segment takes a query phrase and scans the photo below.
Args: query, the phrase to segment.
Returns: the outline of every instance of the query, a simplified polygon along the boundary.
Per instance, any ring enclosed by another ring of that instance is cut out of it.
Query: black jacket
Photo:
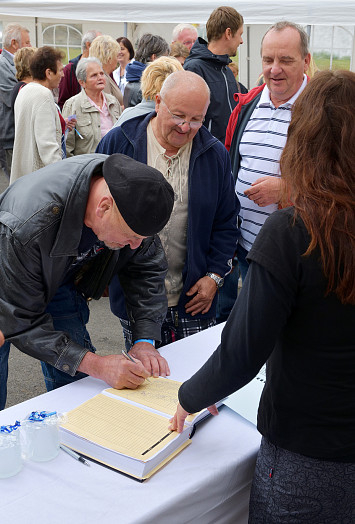
[[[186,70],[194,72],[204,78],[210,89],[211,93],[211,101],[206,116],[204,124],[211,133],[224,144],[226,130],[230,116],[236,104],[233,96],[238,90],[235,78],[228,65],[231,61],[228,55],[214,55],[207,47],[207,42],[201,38],[198,38],[191,50],[190,54],[186,59],[183,67]]]
[[[140,79],[144,70],[147,66],[147,64],[144,64],[138,61],[133,62],[128,64],[126,68],[126,77],[127,83],[125,87],[123,102],[125,108],[132,107],[136,105],[142,101],[142,96]]]
[[[87,350],[68,338],[64,332],[54,331],[51,316],[45,312],[46,307],[67,275],[69,269],[78,253],[91,178],[94,173],[100,173],[106,155],[90,154],[70,158],[53,164],[21,178],[9,187],[0,197],[0,325],[6,337],[21,351],[42,360],[73,376]],[[138,249],[132,251],[128,246],[113,253],[114,261],[112,274],[118,274],[125,294],[127,311],[132,320],[135,339],[144,338],[161,339],[161,323],[165,317],[167,306],[164,281],[167,268],[165,257],[159,238],[155,236],[146,239]],[[103,287],[109,282],[109,275],[106,282],[102,282]]]

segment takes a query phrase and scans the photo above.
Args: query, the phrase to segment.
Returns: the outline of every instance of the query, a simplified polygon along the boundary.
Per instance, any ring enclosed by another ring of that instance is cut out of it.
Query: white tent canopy
[[[218,2],[214,0],[178,0],[174,2],[170,0],[151,0],[147,1],[123,0],[0,0],[0,14],[18,17],[26,16],[58,19],[145,23],[178,23],[182,22],[197,23],[205,23],[213,10],[220,5],[230,5],[237,9],[243,16],[246,24],[270,24],[283,19],[306,25],[355,25],[355,0],[240,0],[236,1],[222,0]]]

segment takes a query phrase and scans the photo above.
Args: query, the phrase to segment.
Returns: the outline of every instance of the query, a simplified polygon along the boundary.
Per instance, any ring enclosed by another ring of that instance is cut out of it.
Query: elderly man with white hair
[[[76,129],[68,133],[66,144],[67,157],[89,153],[94,153],[97,146],[101,139],[113,126],[122,112],[120,104],[114,96],[104,92],[106,81],[105,75],[100,60],[94,57],[89,57],[79,61],[76,71],[76,75],[81,88],[81,92],[65,102],[63,109],[63,115],[66,119],[74,114],[76,117]]]
[[[198,33],[196,28],[192,24],[181,23],[174,27],[172,35],[172,43],[179,42],[186,46],[190,51],[198,37]]]
[[[229,156],[224,146],[202,125],[210,100],[210,91],[205,81],[195,73],[184,71],[177,71],[168,76],[155,100],[155,112],[128,120],[110,131],[99,144],[97,152],[111,154],[119,152],[158,169],[173,186],[175,194],[175,204],[170,220],[161,232],[160,237],[168,260],[168,271],[165,283],[168,299],[168,312],[162,327],[162,345],[183,338],[215,324],[217,292],[230,268],[230,260],[234,253],[238,236],[237,219],[239,204],[233,189],[233,183]],[[114,278],[110,287],[111,309],[121,319],[128,348],[133,341],[131,335],[132,326],[127,318],[118,281]]]
[[[11,97],[13,89],[17,82],[16,76],[16,70],[13,59],[14,55],[19,48],[31,46],[29,31],[24,27],[18,24],[10,24],[6,26],[3,35],[3,49],[0,58],[0,119],[1,123],[0,130],[0,148],[3,152],[2,156],[3,158],[2,166],[6,174],[10,177],[11,169],[13,146],[15,133],[14,122],[14,116],[11,104]]]

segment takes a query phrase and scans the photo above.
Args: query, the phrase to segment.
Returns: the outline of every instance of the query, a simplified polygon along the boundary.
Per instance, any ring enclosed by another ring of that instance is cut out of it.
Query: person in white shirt
[[[66,124],[55,103],[52,90],[57,88],[63,75],[63,66],[62,61],[64,56],[62,52],[49,46],[44,46],[36,51],[30,63],[30,70],[33,80],[21,89],[18,95],[14,106],[15,122],[15,135],[10,183],[23,176],[55,162],[59,161],[63,158],[62,141],[62,136],[65,131]]]
[[[245,94],[235,93],[237,104],[231,116],[227,127],[225,144],[231,155],[233,174],[236,181],[236,192],[241,204],[241,209],[239,214],[241,233],[236,250],[239,269],[236,267],[225,280],[225,284],[219,296],[218,313],[218,321],[222,322],[226,320],[237,298],[239,271],[244,282],[248,269],[247,256],[259,231],[269,215],[277,209],[279,204],[281,183],[279,161],[286,141],[292,106],[307,84],[306,72],[309,66],[310,58],[307,35],[301,27],[290,22],[282,21],[269,28],[262,40],[261,51],[263,74],[266,83],[257,87]]]
[[[127,83],[126,76],[126,67],[129,63],[133,61],[135,53],[133,46],[129,39],[125,37],[120,37],[116,39],[120,46],[120,50],[118,54],[118,61],[119,67],[113,71],[113,77],[121,92],[123,96],[124,90]]]

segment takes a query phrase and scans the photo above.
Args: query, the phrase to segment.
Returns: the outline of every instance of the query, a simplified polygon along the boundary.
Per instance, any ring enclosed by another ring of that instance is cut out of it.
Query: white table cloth
[[[260,436],[254,426],[224,406],[219,416],[208,419],[198,427],[191,444],[180,454],[149,480],[140,483],[95,463],[87,467],[61,451],[58,457],[47,463],[24,462],[22,471],[14,477],[0,480],[0,522],[15,524],[86,524],[139,523],[172,524],[195,523],[242,524],[247,522],[249,492]],[[59,412],[68,411],[108,386],[103,382],[90,377],[34,398],[0,412],[0,425],[13,424],[16,419],[22,419],[33,410],[55,410]],[[171,378],[183,381],[196,371],[218,345],[222,326],[218,326],[162,348],[161,352],[168,360],[171,370]]]

